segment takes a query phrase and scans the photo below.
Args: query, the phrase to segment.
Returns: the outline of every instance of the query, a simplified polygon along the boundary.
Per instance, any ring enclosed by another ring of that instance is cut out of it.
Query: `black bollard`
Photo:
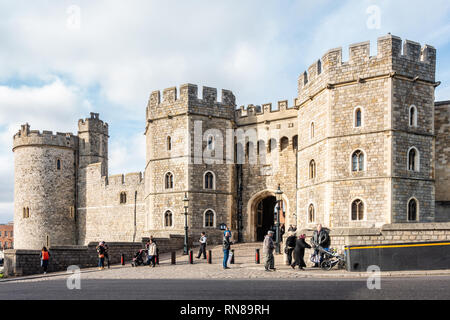
[[[207,262],[208,264],[212,264],[212,251],[210,250],[208,251]]]
[[[176,252],[172,252],[171,255],[171,263],[172,265],[176,265]]]
[[[236,251],[232,250],[231,249],[232,255],[231,259],[230,264],[235,264],[235,252]]]
[[[156,261],[155,261],[158,266],[160,263],[159,256],[159,252],[157,252],[157,254],[155,258]]]
[[[256,253],[255,260],[256,264],[260,264],[260,249],[256,249]]]
[[[189,262],[190,264],[194,264],[194,257],[193,259],[194,254],[192,250],[189,252]]]

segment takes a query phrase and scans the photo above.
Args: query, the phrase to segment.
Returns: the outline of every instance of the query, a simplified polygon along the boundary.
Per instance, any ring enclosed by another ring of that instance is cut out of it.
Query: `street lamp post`
[[[279,254],[281,253],[280,244],[281,240],[280,229],[280,223],[281,205],[283,192],[281,189],[281,185],[279,185],[278,188],[277,192],[276,190],[277,210],[277,214],[276,233],[276,247],[275,249],[277,254]]]
[[[189,254],[188,249],[188,220],[187,222],[189,203],[189,199],[187,193],[185,193],[185,196],[183,200],[184,208],[185,221],[185,225],[184,230],[185,228],[184,247],[184,255],[188,255]]]

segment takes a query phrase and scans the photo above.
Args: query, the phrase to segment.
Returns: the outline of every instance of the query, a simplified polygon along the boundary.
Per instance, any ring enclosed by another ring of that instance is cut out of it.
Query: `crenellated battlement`
[[[21,126],[21,128],[13,137],[13,150],[18,147],[25,146],[34,146],[36,145],[51,146],[69,148],[76,150],[78,147],[78,137],[70,133],[62,133],[58,132],[55,134],[51,131],[30,130],[30,126],[27,122],[27,124]]]
[[[225,106],[229,106],[235,104],[235,97],[233,93],[229,90],[223,89],[221,93],[221,101],[218,100],[218,89],[205,86],[203,88],[202,95],[199,99],[198,92],[198,86],[193,84],[185,84],[180,86],[180,90],[176,87],[167,88],[163,90],[161,96],[161,91],[153,91],[150,96],[149,103],[149,107],[155,107],[163,103],[174,103],[178,101],[198,101],[205,102],[213,104],[221,104]]]
[[[132,187],[138,187],[144,185],[144,174],[141,172],[122,174],[112,175],[108,176],[102,175],[102,163],[92,163],[87,168],[87,184],[92,185],[100,184],[103,188],[122,188],[126,189]]]
[[[426,45],[422,47],[419,43],[408,40],[403,40],[400,38],[389,34],[385,36],[378,38],[377,45],[377,54],[373,56],[370,55],[370,41],[364,42],[356,43],[349,46],[349,60],[344,62],[342,56],[342,48],[338,48],[332,49],[325,53],[321,59],[315,62],[303,73],[299,76],[298,83],[299,102],[309,99],[315,92],[325,87],[329,87],[336,84],[354,81],[361,81],[366,78],[375,77],[388,74],[393,73],[418,80],[418,79],[429,82],[435,82],[436,54],[436,50],[433,46]]]
[[[80,119],[78,122],[79,133],[87,132],[89,131],[97,133],[101,133],[107,135],[108,137],[108,124],[99,119],[99,114],[97,113],[91,113],[89,118],[84,119]]]
[[[147,108],[147,118],[152,119],[174,115],[186,112],[191,112],[200,111],[195,108],[201,107],[206,108],[215,108],[218,110],[209,110],[208,113],[215,112],[222,113],[222,109],[234,109],[235,105],[236,99],[232,91],[223,89],[221,92],[221,98],[219,102],[218,89],[204,86],[203,88],[201,97],[199,97],[198,86],[193,84],[183,84],[179,89],[176,87],[167,88],[162,91],[153,91],[150,96]]]
[[[297,99],[294,99],[293,103],[294,104],[290,105],[288,100],[283,100],[278,102],[275,108],[274,108],[272,103],[268,103],[260,105],[255,105],[251,104],[246,107],[242,105],[239,109],[235,110],[235,120],[237,124],[244,124],[256,122],[273,121],[279,118],[284,118],[296,115],[296,111],[295,107]]]
[[[113,175],[106,177],[102,177],[103,183],[104,181],[104,186],[112,187],[119,186],[127,186],[127,187],[140,185],[144,182],[143,177],[143,173],[141,172],[136,172],[138,173],[133,173],[123,174]]]

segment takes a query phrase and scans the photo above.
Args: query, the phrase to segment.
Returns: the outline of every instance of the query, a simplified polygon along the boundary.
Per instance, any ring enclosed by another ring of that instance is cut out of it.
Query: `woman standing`
[[[41,264],[42,269],[43,267],[44,273],[45,275],[47,272],[49,261],[50,256],[49,252],[45,246],[42,249],[40,256]]]
[[[311,247],[310,245],[305,242],[306,235],[302,234],[296,241],[296,243],[294,253],[295,260],[294,262],[291,266],[294,270],[296,266],[299,266],[300,271],[301,270],[305,270],[302,268],[306,267],[306,265],[304,261],[304,253],[306,248],[310,249]]]
[[[99,270],[103,270],[104,268],[105,253],[105,249],[103,245],[103,241],[102,243],[101,241],[97,247],[97,250],[99,259],[98,266]]]

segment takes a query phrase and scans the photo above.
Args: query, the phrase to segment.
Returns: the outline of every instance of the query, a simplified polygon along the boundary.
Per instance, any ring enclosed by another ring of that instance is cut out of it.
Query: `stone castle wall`
[[[18,249],[37,249],[54,244],[63,245],[71,245],[75,243],[75,190],[76,186],[75,179],[75,167],[78,141],[76,137],[71,134],[59,133],[55,135],[48,131],[41,133],[37,131],[30,131],[26,124],[19,133],[14,136],[14,142],[13,146],[15,171],[14,214],[15,231],[14,236],[14,246]]]
[[[246,108],[242,107],[236,112],[236,120],[238,127],[244,131],[243,141],[237,141],[238,146],[245,156],[245,161],[242,167],[243,173],[243,193],[242,197],[243,205],[242,211],[243,215],[243,227],[244,241],[256,241],[257,234],[256,221],[257,223],[256,209],[260,201],[269,196],[274,196],[279,184],[283,191],[284,213],[279,220],[286,225],[296,224],[296,184],[298,135],[297,118],[297,110],[288,104],[288,101],[280,101],[276,110],[272,109],[272,104],[263,104],[260,108],[251,105]],[[252,133],[256,133],[255,138]]]
[[[406,221],[406,211],[408,200],[414,197],[420,202],[420,221],[429,222],[434,220],[433,141],[432,115],[434,97],[435,49],[429,46],[423,47],[410,41],[404,41],[403,55],[401,50],[402,42],[399,38],[389,35],[378,39],[378,54],[370,57],[370,42],[360,43],[350,46],[350,57],[348,62],[342,62],[342,48],[331,50],[299,77],[298,117],[299,121],[299,136],[310,136],[312,121],[316,127],[315,139],[301,140],[299,150],[299,170],[298,213],[312,204],[321,203],[316,210],[317,222],[333,227],[379,227],[385,223]],[[420,172],[407,172],[407,151],[414,146],[420,150]],[[351,221],[351,204],[356,198],[364,202],[365,216],[361,221]],[[360,149],[364,153],[365,169],[361,172],[352,172],[352,153]],[[417,105],[420,120],[416,128],[409,128],[409,106]],[[315,160],[317,175],[315,179],[309,179],[309,162]],[[355,126],[355,111],[359,108],[362,113],[362,124],[359,128]],[[309,222],[302,220],[300,215],[300,226]]]
[[[284,193],[283,198],[285,216],[280,220],[287,225],[295,224],[302,228],[312,228],[319,223],[331,228],[378,229],[386,224],[407,222],[407,203],[413,198],[419,202],[419,222],[449,221],[450,200],[446,197],[449,184],[448,160],[448,103],[434,104],[436,49],[388,35],[378,39],[378,50],[375,56],[370,56],[370,42],[358,43],[350,46],[349,62],[342,61],[342,48],[331,49],[298,78],[298,96],[291,107],[287,101],[280,101],[274,109],[271,104],[253,105],[236,110],[236,98],[230,90],[223,90],[220,98],[216,88],[204,87],[200,96],[197,85],[187,84],[151,93],[146,110],[146,155],[145,174],[128,174],[108,177],[108,125],[95,113],[80,122],[78,135],[31,131],[27,124],[14,138],[16,175],[15,186],[15,212],[17,248],[40,248],[50,234],[49,243],[85,245],[93,241],[135,241],[150,235],[165,237],[184,234],[184,214],[183,199],[186,193],[190,199],[188,223],[192,241],[202,230],[207,232],[212,243],[219,241],[223,233],[216,228],[223,223],[228,224],[236,236],[238,206],[237,173],[234,150],[242,150],[243,170],[242,216],[244,241],[256,241],[256,207],[261,200],[274,195],[279,184]],[[413,146],[419,151],[420,170],[414,172],[407,170],[408,152]],[[351,204],[356,198],[364,202],[364,218],[359,221],[351,221]],[[364,153],[364,169],[361,173],[352,171],[352,155],[357,149]],[[215,212],[214,227],[205,228],[203,215],[207,209]],[[204,174],[211,171],[215,177],[215,187],[211,190],[204,188]],[[417,124],[410,126],[409,111],[414,106],[417,111]],[[174,178],[174,187],[166,189],[164,176],[170,172]],[[355,126],[355,111],[358,107],[362,113],[362,126]],[[171,211],[173,226],[164,226],[164,213]],[[209,134],[214,137],[215,150],[208,151],[207,142]],[[314,218],[310,221],[307,211],[310,205],[314,205]],[[55,172],[55,159],[59,159],[63,167],[60,172]],[[31,218],[23,218],[23,208],[30,207]],[[233,129],[235,133],[243,133],[243,140],[228,135]],[[310,178],[310,162],[315,162],[315,176]],[[120,193],[127,193],[127,203],[120,203]],[[70,212],[75,206],[75,216]]]
[[[436,140],[435,149],[436,155],[435,159],[436,167],[436,172],[435,176],[436,180],[436,221],[450,221],[450,138],[450,101],[436,103],[435,110],[435,128]]]
[[[89,165],[86,171],[86,199],[85,206],[78,208],[78,244],[85,245],[91,242],[98,242],[102,241],[111,242],[133,242],[140,241],[143,237],[148,236],[144,231],[145,223],[144,180],[141,173],[135,173],[124,175],[117,175],[107,177],[101,176],[101,163]],[[121,193],[126,194],[126,202],[121,204]]]

